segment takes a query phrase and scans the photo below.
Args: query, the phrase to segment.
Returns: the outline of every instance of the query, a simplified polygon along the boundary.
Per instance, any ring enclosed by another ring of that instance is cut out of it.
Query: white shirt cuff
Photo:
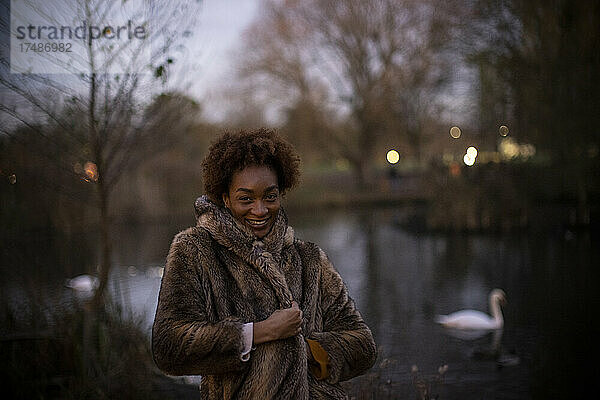
[[[243,348],[241,356],[241,361],[248,361],[250,357],[250,351],[253,350],[252,343],[253,345],[253,323],[245,323],[242,328],[243,344]]]

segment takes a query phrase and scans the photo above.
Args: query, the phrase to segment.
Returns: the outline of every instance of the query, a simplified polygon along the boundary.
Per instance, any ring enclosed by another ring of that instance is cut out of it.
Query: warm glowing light
[[[499,132],[502,137],[506,137],[508,135],[509,131],[508,127],[504,125],[503,125],[499,127]]]
[[[514,140],[510,138],[506,138],[501,140],[499,144],[499,151],[501,155],[504,159],[513,159],[519,157],[525,159],[532,157],[536,154],[536,149],[534,145],[530,144],[519,144]]]
[[[471,146],[467,148],[466,153],[467,154],[471,157],[475,159],[477,156],[478,152],[476,148],[472,146]]]
[[[386,156],[387,160],[390,164],[395,164],[399,161],[400,157],[399,153],[395,150],[393,149],[388,151]]]
[[[454,126],[450,128],[450,134],[452,138],[457,139],[461,136],[461,131],[459,127],[455,126]]]
[[[530,144],[519,145],[519,153],[521,157],[528,158],[534,156],[536,152],[535,146],[534,146]]]
[[[15,174],[11,174],[8,178],[9,183],[13,185],[16,184],[17,179]]]
[[[87,162],[84,166],[84,172],[87,178],[92,181],[97,181],[98,179],[98,173],[97,166],[95,163],[91,162]]]
[[[472,166],[475,162],[475,157],[470,156],[469,154],[465,154],[465,155],[463,158],[464,163],[468,166]]]
[[[453,162],[449,165],[449,169],[450,175],[455,177],[460,175],[461,172],[459,163],[457,162]]]
[[[510,138],[505,138],[507,139],[503,139],[499,145],[499,149],[502,156],[506,159],[511,159],[517,157],[519,154],[519,145],[515,141]]]

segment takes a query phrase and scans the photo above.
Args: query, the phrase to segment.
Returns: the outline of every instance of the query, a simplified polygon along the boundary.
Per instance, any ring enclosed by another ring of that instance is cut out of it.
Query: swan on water
[[[79,292],[90,292],[95,290],[99,286],[99,282],[98,278],[87,274],[83,274],[71,279],[67,279],[65,283],[67,287]]]
[[[489,296],[489,304],[491,315],[475,310],[461,310],[448,315],[440,315],[436,317],[436,322],[448,328],[467,330],[490,330],[503,328],[504,322],[501,308],[506,302],[506,296],[504,291],[500,289],[493,289]]]

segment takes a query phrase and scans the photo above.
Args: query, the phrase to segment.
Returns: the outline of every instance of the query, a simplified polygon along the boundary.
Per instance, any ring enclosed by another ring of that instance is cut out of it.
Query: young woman
[[[197,225],[177,234],[171,245],[161,286],[152,339],[154,359],[163,372],[172,375],[201,375],[201,399],[346,399],[346,395],[338,383],[363,373],[375,363],[376,347],[371,333],[354,304],[340,276],[322,250],[317,245],[297,239],[281,205],[281,196],[298,182],[299,174],[299,158],[293,148],[273,131],[262,129],[256,131],[225,134],[212,144],[202,166],[206,194],[195,201]]]

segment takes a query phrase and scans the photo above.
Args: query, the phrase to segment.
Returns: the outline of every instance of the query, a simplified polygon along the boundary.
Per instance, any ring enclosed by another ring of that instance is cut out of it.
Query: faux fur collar
[[[205,196],[200,196],[195,203],[195,210],[197,218],[197,226],[205,229],[220,244],[236,254],[259,271],[271,284],[280,302],[281,307],[291,307],[292,296],[279,266],[282,262],[286,262],[285,257],[282,257],[282,250],[293,243],[294,237],[293,229],[288,225],[287,216],[281,207],[270,232],[264,238],[259,239],[246,227],[235,219],[229,211],[216,205]]]
[[[288,226],[288,221],[287,216],[283,208],[281,207],[274,224],[270,232],[263,239],[258,239],[249,228],[242,224],[234,218],[228,209],[220,207],[209,200],[207,196],[203,195],[196,200],[195,205],[195,210],[197,221],[197,226],[202,227],[209,231],[214,238],[222,244],[229,248],[235,247],[236,244],[245,243],[250,243],[262,247],[273,254],[278,256],[282,248],[293,243],[294,235],[292,227]]]

